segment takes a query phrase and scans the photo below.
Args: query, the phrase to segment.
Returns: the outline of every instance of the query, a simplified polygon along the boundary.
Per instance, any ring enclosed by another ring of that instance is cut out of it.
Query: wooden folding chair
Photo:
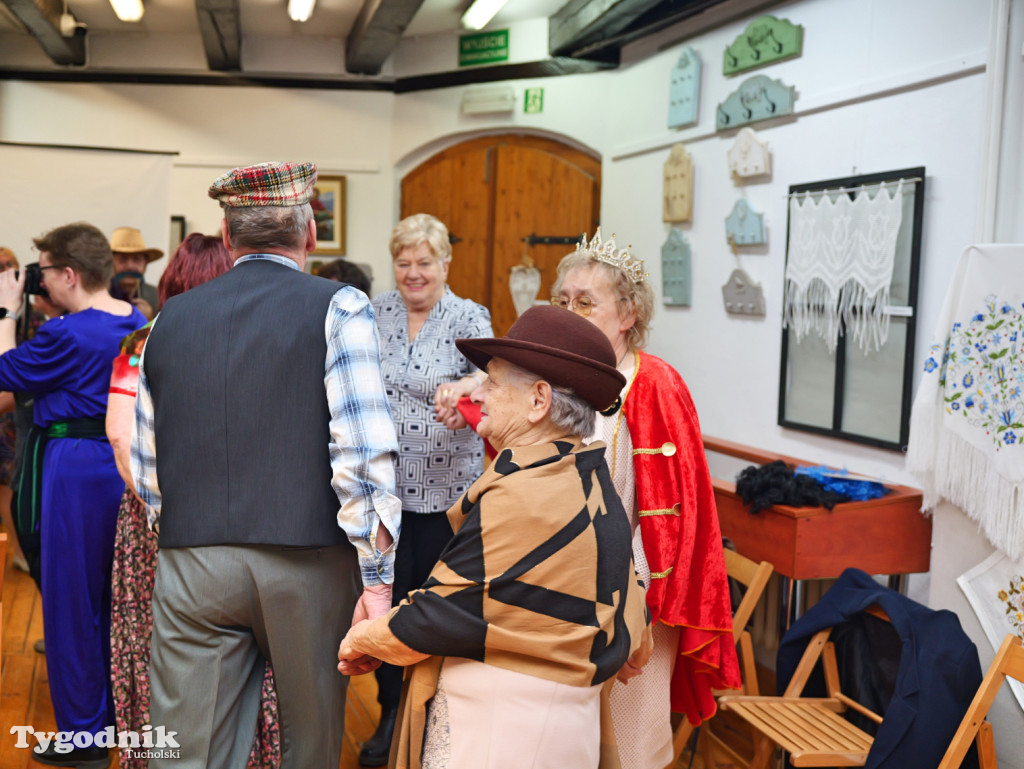
[[[744,694],[757,695],[759,691],[757,681],[752,640],[750,634],[745,629],[763,593],[773,571],[773,565],[766,561],[757,563],[727,548],[724,552],[728,576],[746,587],[746,591],[733,616],[733,637],[738,646]],[[673,758],[666,769],[674,767],[692,735],[694,728],[685,716],[674,732],[673,743]],[[732,756],[732,752],[705,729],[701,731],[700,741],[713,739]]]
[[[991,724],[984,719],[1007,675],[1024,683],[1024,646],[1019,638],[1011,634],[1006,636],[949,746],[938,769],[958,769],[972,742],[977,741],[980,769],[996,769],[997,763]]]
[[[863,766],[874,738],[839,715],[850,707],[878,724],[883,718],[841,691],[834,645],[828,640],[832,630],[828,627],[813,636],[782,697],[728,695],[719,699],[720,707],[735,713],[756,730],[755,753],[749,769],[762,769],[767,766],[775,745],[787,751],[794,766],[836,767],[841,766]],[[820,657],[822,662],[828,698],[801,697],[803,690]],[[879,607],[874,606],[865,611],[883,619],[889,620]]]

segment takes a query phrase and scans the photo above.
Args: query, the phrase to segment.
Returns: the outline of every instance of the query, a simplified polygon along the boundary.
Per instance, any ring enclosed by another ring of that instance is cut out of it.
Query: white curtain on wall
[[[31,239],[57,226],[82,220],[96,226],[108,237],[118,225],[140,228],[147,246],[161,249],[166,255],[147,271],[147,282],[154,283],[166,264],[170,231],[169,186],[173,154],[4,143],[0,142],[0,245],[12,248],[22,265],[39,260]]]

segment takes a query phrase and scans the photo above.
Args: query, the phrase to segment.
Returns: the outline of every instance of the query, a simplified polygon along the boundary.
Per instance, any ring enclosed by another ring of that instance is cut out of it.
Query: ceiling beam
[[[239,5],[238,0],[195,0],[197,14],[203,44],[209,68],[218,71],[236,71],[241,69],[241,35]]]
[[[424,0],[365,0],[346,41],[345,67],[350,74],[379,75],[384,63],[397,47],[402,35],[422,4]]]
[[[63,65],[85,65],[86,61],[84,38],[86,33],[83,27],[76,28],[72,37],[64,37],[60,31],[60,18],[63,11],[63,3],[59,0],[0,0],[36,39],[53,62]]]
[[[549,18],[549,52],[551,56],[571,55],[577,49],[601,39],[615,36],[652,8],[660,4],[663,0],[572,0]]]

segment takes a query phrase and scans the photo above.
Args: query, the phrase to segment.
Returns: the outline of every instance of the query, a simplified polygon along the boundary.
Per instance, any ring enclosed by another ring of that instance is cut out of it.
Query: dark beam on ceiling
[[[618,51],[606,56],[604,61],[597,61],[560,58],[515,64],[476,67],[450,72],[398,78],[395,82],[395,93],[404,93],[475,84],[545,77],[555,77],[574,74],[582,74],[614,69],[618,66]]]
[[[268,73],[221,74],[210,72],[173,72],[81,69],[73,70],[60,69],[32,70],[0,67],[0,81],[15,80],[34,82],[58,82],[124,84],[273,87],[329,90],[350,90],[407,93],[475,84],[589,73],[615,69],[618,65],[618,51],[603,51],[604,61],[562,58],[506,65],[473,67],[455,71],[393,79],[377,79],[342,77],[306,77]]]
[[[63,3],[59,0],[0,0],[36,39],[53,62],[63,65],[85,65],[86,61],[84,38],[86,33],[84,28],[76,28],[73,37],[62,37],[60,30],[60,18],[63,11]]]
[[[236,71],[241,69],[241,36],[239,6],[238,0],[195,0],[197,14],[202,39],[209,68],[218,71]]]
[[[590,43],[617,35],[650,9],[660,4],[663,0],[572,0],[549,18],[549,52],[551,56],[570,55],[576,50]]]
[[[346,41],[345,67],[350,74],[378,75],[384,63],[396,48],[405,30],[422,4],[424,0],[365,0],[363,5]]]

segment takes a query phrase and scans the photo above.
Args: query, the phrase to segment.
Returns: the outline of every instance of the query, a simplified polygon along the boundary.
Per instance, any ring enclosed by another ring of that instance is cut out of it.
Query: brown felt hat
[[[503,338],[456,339],[457,348],[473,363],[484,370],[492,357],[498,357],[540,376],[549,383],[569,388],[600,412],[615,404],[626,379],[616,368],[616,358],[611,344],[598,327],[568,309],[551,306],[534,306],[525,311]]]

